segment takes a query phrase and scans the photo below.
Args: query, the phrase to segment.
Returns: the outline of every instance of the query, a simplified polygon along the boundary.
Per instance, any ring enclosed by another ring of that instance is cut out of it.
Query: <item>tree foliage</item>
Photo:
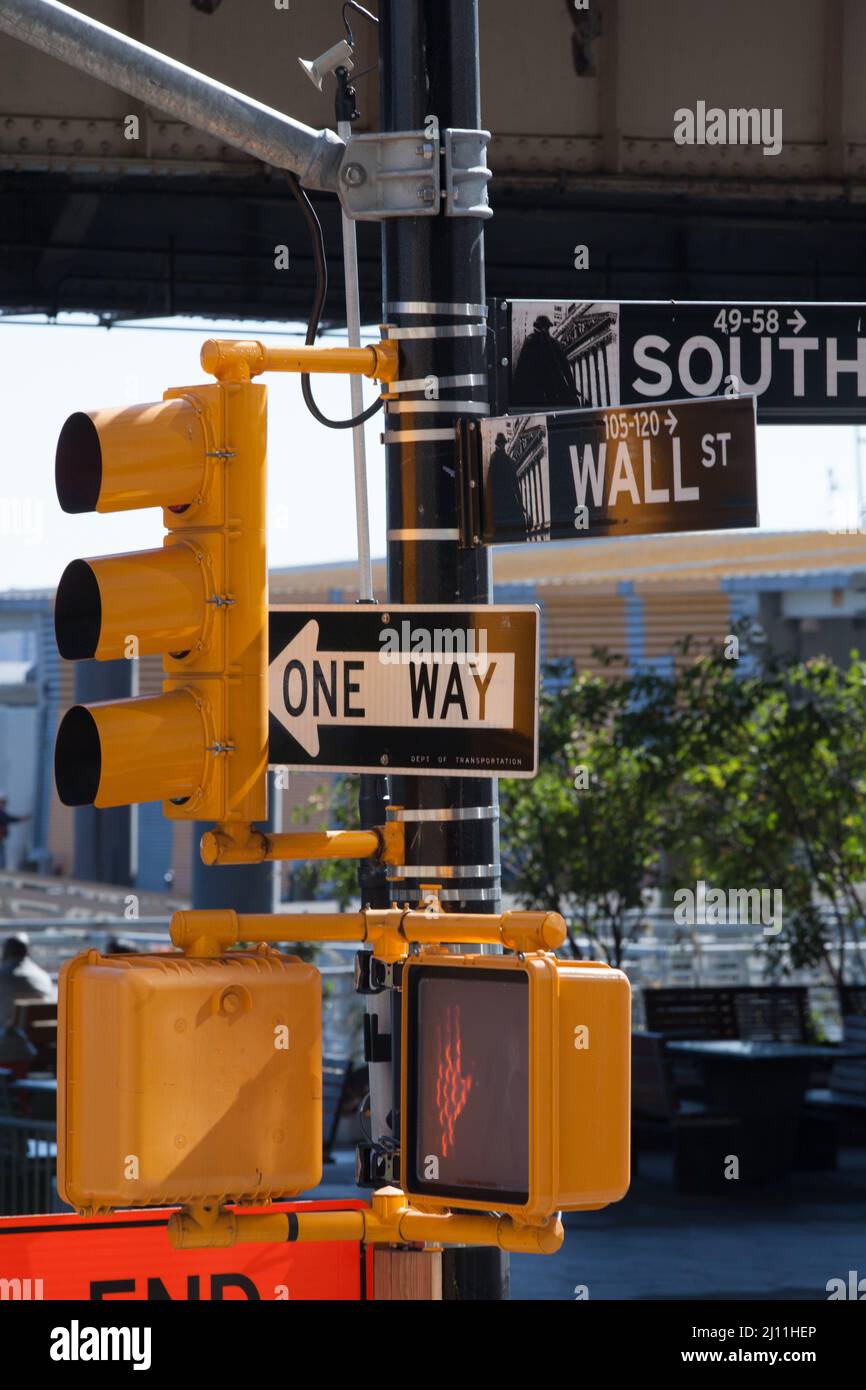
[[[749,672],[716,651],[699,654],[686,642],[673,669],[625,673],[612,662],[602,676],[585,675],[542,699],[540,769],[535,781],[502,782],[503,858],[523,905],[559,909],[567,919],[573,950],[576,934],[585,935],[614,963],[621,962],[624,944],[640,931],[653,886],[693,885],[699,878],[722,889],[781,889],[784,903],[782,933],[765,937],[770,967],[781,969],[783,943],[793,967],[825,963],[838,987],[846,976],[841,944],[862,939],[866,853],[863,794],[866,789],[866,669],[855,653],[848,671],[823,658],[803,662],[769,661]]]

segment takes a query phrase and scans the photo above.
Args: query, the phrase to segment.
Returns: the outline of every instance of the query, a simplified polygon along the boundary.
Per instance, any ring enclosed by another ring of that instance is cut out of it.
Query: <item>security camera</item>
[[[353,49],[347,39],[342,39],[319,57],[311,61],[300,58],[298,60],[302,68],[318,90],[322,91],[324,77],[342,67],[351,72],[354,66],[352,61]]]

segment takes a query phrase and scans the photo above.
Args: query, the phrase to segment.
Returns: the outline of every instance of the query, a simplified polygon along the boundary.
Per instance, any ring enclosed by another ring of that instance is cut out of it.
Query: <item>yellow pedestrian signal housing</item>
[[[110,660],[162,654],[165,679],[161,695],[72,707],[60,724],[55,751],[55,779],[63,803],[107,807],[162,799],[168,817],[248,823],[265,818],[267,749],[266,387],[244,379],[166,391],[163,402],[126,408],[74,413],[64,424],[56,451],[56,482],[59,501],[66,512],[110,512],[161,506],[167,532],[162,549],[71,562],[62,576],[56,596],[55,627],[59,654],[69,660]]]
[[[135,955],[103,957],[91,950],[64,964],[59,980],[58,1121],[58,1190],[65,1201],[88,1214],[110,1208],[221,1200],[253,1201],[297,1195],[320,1182],[322,1165],[321,984],[317,969],[262,946],[257,951],[203,958]]]
[[[630,1182],[630,987],[624,974],[601,963],[563,961],[548,953],[496,957],[422,953],[406,962],[403,977],[403,1066],[401,1116],[401,1182],[414,1207],[429,1211],[464,1208],[507,1213],[526,1220],[542,1220],[559,1210],[596,1209],[623,1198]]]

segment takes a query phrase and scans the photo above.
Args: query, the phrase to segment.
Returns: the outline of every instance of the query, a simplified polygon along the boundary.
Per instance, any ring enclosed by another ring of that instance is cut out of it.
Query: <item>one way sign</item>
[[[537,607],[459,606],[440,608],[429,606],[272,606],[269,621],[269,764],[291,768],[443,775],[532,777],[537,760],[538,614]]]

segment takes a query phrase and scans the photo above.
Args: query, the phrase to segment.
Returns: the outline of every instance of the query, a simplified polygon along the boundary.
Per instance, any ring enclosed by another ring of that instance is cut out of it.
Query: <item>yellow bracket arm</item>
[[[444,943],[469,944],[495,944],[517,952],[552,951],[564,944],[567,928],[560,914],[553,912],[508,912],[501,914],[444,913],[437,910],[419,911],[395,907],[388,909],[365,909],[356,913],[314,913],[238,914],[232,910],[194,910],[174,912],[169,932],[174,945],[189,955],[205,956],[222,954],[242,941],[269,942],[320,942],[337,941],[369,943],[376,957],[390,962],[406,957],[410,944],[433,945]]]
[[[564,1229],[558,1214],[535,1224],[520,1224],[508,1216],[456,1213],[424,1214],[408,1206],[405,1194],[396,1187],[385,1187],[374,1193],[370,1209],[335,1212],[286,1213],[276,1209],[266,1213],[229,1212],[209,1203],[174,1213],[168,1223],[169,1238],[174,1249],[225,1248],[244,1243],[266,1243],[348,1241],[395,1245],[427,1242],[497,1247],[515,1253],[554,1254],[564,1242]]]
[[[309,346],[269,347],[257,340],[233,340],[211,339],[204,343],[200,356],[202,368],[221,381],[244,381],[268,371],[302,373],[331,373],[369,377],[385,384],[396,380],[399,372],[399,351],[396,343],[384,340],[364,347],[321,347]]]
[[[389,822],[382,826],[367,830],[334,830],[303,832],[269,833],[245,824],[231,823],[217,826],[203,834],[200,843],[201,859],[207,865],[242,865],[276,861],[378,858],[384,865],[401,865],[404,861],[404,825],[400,822]]]

